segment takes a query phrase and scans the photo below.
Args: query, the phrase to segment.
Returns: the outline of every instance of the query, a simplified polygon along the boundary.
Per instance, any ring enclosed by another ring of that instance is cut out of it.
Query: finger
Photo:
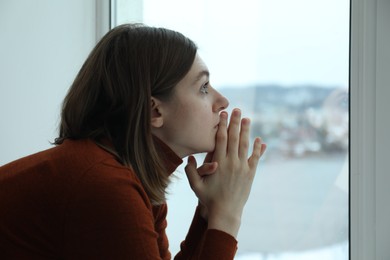
[[[260,155],[261,157],[264,153],[267,147],[268,146],[264,143],[262,143],[261,151],[261,155]]]
[[[227,151],[230,156],[234,156],[238,157],[239,134],[239,132],[241,115],[241,111],[238,109],[234,109],[231,116],[229,125],[228,130],[228,147]]]
[[[214,159],[219,160],[225,157],[226,157],[227,145],[227,120],[228,116],[227,112],[224,111],[220,113],[220,121],[218,126],[218,130],[216,136],[216,142],[214,154]]]
[[[204,161],[202,162],[207,163],[213,162],[212,161],[213,158],[214,152],[209,152],[205,157]]]
[[[197,193],[199,190],[200,189],[201,177],[198,173],[196,167],[196,161],[194,157],[193,156],[189,156],[188,158],[188,162],[185,168],[185,171],[190,185],[193,191],[197,194]]]
[[[260,158],[266,147],[265,145],[263,146],[261,138],[256,138],[254,142],[252,154],[248,160],[249,167],[253,170],[254,170],[257,168],[258,162]]]
[[[213,174],[215,172],[218,167],[218,163],[217,162],[214,162],[210,163],[205,163],[197,169],[198,173],[201,177]]]
[[[246,159],[248,155],[249,142],[249,138],[250,120],[247,118],[245,118],[241,120],[240,140],[239,143],[239,157],[242,159]]]

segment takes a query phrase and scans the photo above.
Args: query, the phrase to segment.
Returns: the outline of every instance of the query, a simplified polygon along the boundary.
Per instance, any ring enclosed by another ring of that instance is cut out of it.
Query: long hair
[[[189,71],[195,58],[197,47],[192,41],[180,33],[167,29],[150,27],[140,24],[125,24],[114,28],[103,37],[92,51],[78,73],[63,102],[59,132],[59,137],[55,139],[55,144],[60,144],[66,139],[78,139],[89,138],[98,143],[101,140],[107,140],[111,143],[120,162],[124,165],[133,169],[141,181],[153,205],[165,202],[166,188],[169,182],[169,176],[164,166],[163,160],[156,150],[151,131],[151,96],[167,101],[172,94],[175,86]]]

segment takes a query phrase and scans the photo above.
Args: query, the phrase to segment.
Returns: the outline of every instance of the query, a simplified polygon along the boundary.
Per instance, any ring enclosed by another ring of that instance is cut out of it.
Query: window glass
[[[348,259],[349,249],[348,233],[349,221],[348,203],[349,195],[348,187],[349,107],[349,0],[244,0],[240,1],[222,0],[137,0],[114,0],[115,17],[114,25],[129,22],[142,22],[148,25],[170,28],[181,32],[196,42],[201,56],[211,70],[211,84],[230,100],[229,113],[234,106],[241,108],[244,115],[252,119],[252,137],[261,136],[269,146],[260,164],[249,201],[246,206],[238,239],[239,243],[236,259],[298,260],[313,259]],[[183,166],[178,169],[175,179],[170,187],[168,225],[167,231],[170,242],[170,249],[173,255],[177,252],[190,224],[197,201],[187,182]],[[198,163],[203,156],[197,156]]]

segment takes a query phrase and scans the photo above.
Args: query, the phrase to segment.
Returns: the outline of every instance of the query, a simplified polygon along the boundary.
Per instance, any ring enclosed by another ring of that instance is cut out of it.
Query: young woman
[[[241,119],[240,109],[234,109],[228,123],[228,115],[224,110],[229,102],[209,84],[209,70],[198,54],[195,44],[181,34],[170,30],[139,25],[122,25],[111,30],[95,47],[82,67],[64,100],[58,137],[55,141],[55,147],[10,163],[0,168],[0,259],[171,259],[165,232],[167,209],[165,194],[170,175],[182,162],[182,158],[189,156],[185,170],[190,184],[199,201],[191,226],[176,259],[233,259],[237,246],[236,239],[244,206],[248,198],[259,159],[266,148],[260,138],[256,138],[252,149],[248,143],[250,121],[246,118]],[[204,163],[198,169],[193,154],[208,152]]]

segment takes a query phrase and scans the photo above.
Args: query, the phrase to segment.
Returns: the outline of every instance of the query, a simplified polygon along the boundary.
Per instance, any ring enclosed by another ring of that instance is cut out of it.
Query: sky
[[[199,53],[209,67],[211,74],[211,81],[216,87],[231,86],[249,86],[259,84],[277,84],[288,87],[305,84],[334,87],[348,87],[349,36],[349,0],[243,0],[237,1],[225,0],[143,0],[143,22],[150,25],[170,28],[181,32],[196,42],[199,47]]]

